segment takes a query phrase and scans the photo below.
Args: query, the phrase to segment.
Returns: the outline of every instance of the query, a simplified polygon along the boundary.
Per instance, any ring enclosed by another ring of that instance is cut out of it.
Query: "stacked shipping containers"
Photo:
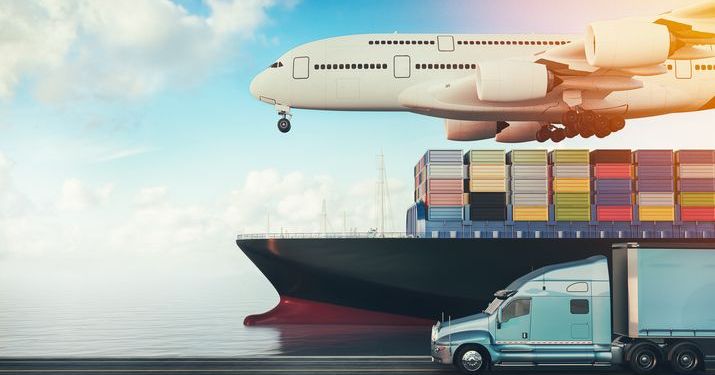
[[[591,218],[590,211],[590,173],[589,150],[554,150],[549,155],[552,178],[554,220],[558,222],[589,222]]]
[[[466,180],[465,188],[469,203],[464,210],[470,221],[506,221],[506,178],[505,150],[473,150],[466,153],[464,159],[468,172],[468,180]]]
[[[715,221],[715,152],[708,150],[681,150],[676,153],[678,203],[680,207],[680,219],[684,222],[690,223]]]
[[[417,202],[422,201],[426,206],[428,220],[443,221],[459,221],[463,220],[463,167],[461,150],[428,150],[417,164],[415,168],[415,182],[420,184],[415,187],[415,197]]]
[[[633,161],[635,168],[636,183],[635,183],[637,214],[639,222],[673,222],[675,218],[675,197],[674,162],[672,150],[638,150],[633,153]]]
[[[596,152],[591,159],[593,181],[592,186],[592,203],[595,211],[592,216],[596,221],[605,222],[631,222],[633,218],[633,172],[629,151],[608,154]]]
[[[549,176],[546,150],[513,150],[508,155],[510,175],[510,197],[509,201],[513,220],[519,222],[544,222],[548,221],[549,190],[548,185]]]

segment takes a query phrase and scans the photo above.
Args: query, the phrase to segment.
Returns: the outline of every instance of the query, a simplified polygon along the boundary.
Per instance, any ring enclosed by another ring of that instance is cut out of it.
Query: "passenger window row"
[[[415,64],[415,69],[471,69],[476,69],[476,64]]]
[[[697,64],[693,67],[695,67],[695,70],[713,70],[713,65],[711,64],[703,65],[705,64]]]
[[[367,63],[363,64],[361,63],[357,64],[353,63],[351,64],[315,64],[314,67],[315,70],[338,70],[361,69],[387,69],[387,63]]]
[[[370,45],[434,45],[436,41],[420,40],[378,40],[372,41],[372,40],[367,43]]]
[[[457,41],[457,45],[563,45],[571,42],[569,41],[487,41],[481,40],[473,41],[475,40],[467,41],[461,41]]]

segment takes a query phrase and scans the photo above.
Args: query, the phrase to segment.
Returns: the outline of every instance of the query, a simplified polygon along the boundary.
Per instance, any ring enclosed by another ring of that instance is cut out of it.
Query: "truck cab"
[[[455,320],[437,323],[432,330],[432,355],[435,361],[448,364],[452,363],[465,373],[479,373],[489,367],[531,367],[572,365],[577,366],[610,366],[613,361],[611,335],[611,300],[607,257],[597,256],[582,260],[544,267],[518,278],[506,288],[495,293],[495,298],[482,313]]]

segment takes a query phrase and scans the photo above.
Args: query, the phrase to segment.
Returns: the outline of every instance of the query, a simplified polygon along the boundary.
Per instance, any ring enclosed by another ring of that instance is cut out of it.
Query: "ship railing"
[[[283,233],[263,233],[241,234],[236,235],[238,240],[255,239],[318,239],[331,238],[335,239],[366,238],[373,238],[377,239],[384,238],[410,238],[413,237],[403,232],[345,232],[323,233],[301,233],[285,232]]]

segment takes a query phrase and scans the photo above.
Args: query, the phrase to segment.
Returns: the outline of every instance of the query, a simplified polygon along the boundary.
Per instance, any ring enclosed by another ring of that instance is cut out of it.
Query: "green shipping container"
[[[679,202],[682,206],[695,207],[711,207],[715,206],[715,192],[681,192],[679,198]]]
[[[464,160],[466,164],[475,165],[473,164],[500,165],[505,164],[505,150],[469,150],[465,156]]]
[[[582,207],[566,207],[554,206],[555,220],[558,221],[590,221],[590,206]]]
[[[554,193],[553,198],[553,202],[556,206],[563,207],[588,207],[590,204],[590,193]]]
[[[555,165],[562,164],[589,164],[590,160],[589,155],[589,150],[581,149],[562,149],[560,150],[555,150],[551,151],[549,155],[549,159],[550,163]]]
[[[513,150],[507,154],[507,159],[509,164],[516,165],[548,165],[548,157],[547,150]]]

